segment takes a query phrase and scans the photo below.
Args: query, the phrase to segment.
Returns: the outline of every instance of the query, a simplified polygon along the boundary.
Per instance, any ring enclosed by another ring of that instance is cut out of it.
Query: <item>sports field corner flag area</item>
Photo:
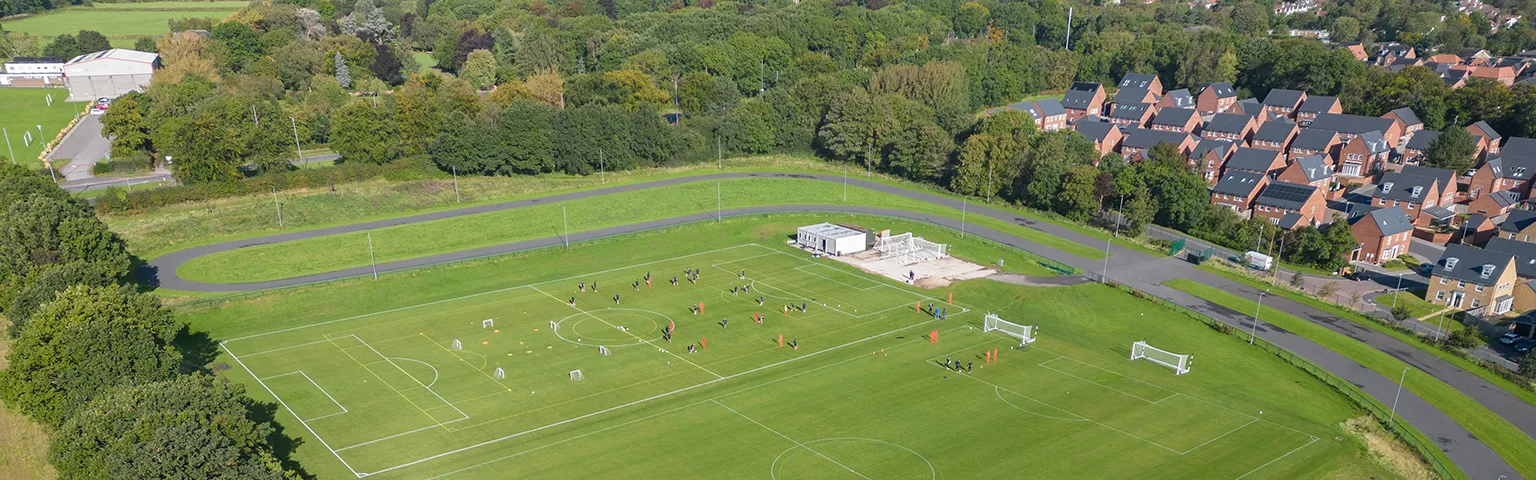
[[[783,242],[787,218],[762,218],[701,225],[424,274],[336,288],[391,288],[390,282],[446,282],[467,287],[500,276],[530,281],[398,306],[356,305],[344,315],[302,313],[226,339],[219,345],[232,378],[247,383],[252,396],[276,403],[287,435],[302,438],[299,454],[308,470],[324,478],[1075,478],[1307,478],[1330,471],[1391,478],[1385,467],[1356,455],[1363,441],[1340,433],[1340,425],[1357,414],[1341,396],[1283,361],[1170,311],[1099,284],[1030,288],[989,280],[959,280],[943,288],[919,288],[921,265],[942,257],[913,241],[864,255],[906,255],[914,267],[906,280],[865,272],[848,259],[860,253]],[[186,314],[194,325],[271,308],[336,311],[316,305],[324,291]]]

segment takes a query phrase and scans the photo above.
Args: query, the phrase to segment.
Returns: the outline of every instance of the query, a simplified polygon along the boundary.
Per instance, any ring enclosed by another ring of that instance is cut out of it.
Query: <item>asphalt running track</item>
[[[151,260],[137,273],[144,282],[168,289],[205,292],[238,292],[303,284],[372,274],[369,266],[278,280],[236,284],[212,284],[185,280],[174,274],[179,266],[194,258],[241,248],[409,224],[674,185],[746,178],[787,178],[840,183],[958,209],[963,202],[946,197],[866,180],[830,175],[782,173],[723,173],[653,181],[417,215],[219,243],[177,251]],[[1527,433],[1536,438],[1536,408],[1498,387],[1435,356],[1382,333],[1282,297],[1269,296],[1264,304],[1316,323],[1378,349],[1455,387]],[[1174,278],[1187,278],[1247,298],[1257,298],[1259,290],[1195,268],[1183,261],[1116,247],[1107,262],[1107,277],[1225,322],[1245,331],[1255,328],[1250,314],[1234,311],[1160,284]],[[1405,388],[1397,405],[1397,414],[1431,439],[1472,479],[1523,479],[1484,443],[1440,411]],[[1260,337],[1314,363],[1357,386],[1390,407],[1398,390],[1397,378],[1387,378],[1321,345],[1261,321],[1256,327]],[[788,205],[726,209],[718,214],[725,217],[777,213],[850,213],[894,217],[961,229],[960,220],[888,208],[841,205]],[[549,237],[379,264],[378,272],[398,270],[559,245],[568,239]],[[1102,272],[1106,265],[1103,259],[1087,259],[1007,233],[973,225],[963,225],[965,233],[1026,250],[1087,272]],[[972,204],[966,207],[968,214],[984,216],[1029,228],[1098,249],[1102,241],[1075,231],[988,206]],[[717,219],[716,211],[702,211],[689,215],[569,234],[569,241],[574,242]]]

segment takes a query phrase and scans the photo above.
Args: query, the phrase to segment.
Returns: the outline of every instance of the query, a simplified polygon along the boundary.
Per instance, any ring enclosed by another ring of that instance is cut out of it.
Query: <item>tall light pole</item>
[[[602,149],[599,150],[600,156],[600,179],[602,184],[606,184],[605,175],[605,162],[604,153]]]
[[[847,166],[845,162],[844,166],[843,185],[843,203],[847,203]]]
[[[296,152],[299,163],[305,163],[296,129],[296,119],[292,116],[290,116],[292,132],[294,137]]]
[[[460,195],[459,186],[457,182],[456,165],[452,167],[453,177],[453,185],[454,185],[456,204],[461,202]]]
[[[1406,272],[1402,272],[1397,275],[1398,280],[1397,285],[1394,292],[1393,299],[1392,309],[1394,310],[1397,305],[1398,297],[1401,292],[1401,284],[1403,276]]]
[[[1256,337],[1256,329],[1259,322],[1259,315],[1262,308],[1262,301],[1268,290],[1260,292],[1258,299],[1258,305],[1256,308],[1252,323],[1249,343],[1252,345]]]
[[[562,205],[562,220],[564,233],[563,238],[564,244],[566,249],[569,249],[569,240],[568,219],[566,210],[566,206]]]
[[[283,220],[282,216],[280,203],[274,187],[272,189],[277,218],[280,227],[283,227]]]
[[[1405,367],[1400,375],[1399,386],[1395,395],[1389,418],[1389,423],[1388,428],[1390,428],[1395,421],[1395,410],[1406,378],[1406,374],[1409,367]]]
[[[371,240],[371,232],[367,232],[367,236],[370,258],[370,262],[372,270],[373,279],[377,280],[378,278],[376,263],[373,246]]]
[[[723,150],[722,146],[721,137],[717,134],[717,170],[723,169]]]
[[[962,219],[960,231],[960,235],[962,239],[965,238],[965,234],[966,216],[968,204],[968,197],[962,197]]]
[[[723,205],[721,197],[721,185],[719,181],[717,181],[717,223],[723,222],[722,212],[723,210],[722,205]]]

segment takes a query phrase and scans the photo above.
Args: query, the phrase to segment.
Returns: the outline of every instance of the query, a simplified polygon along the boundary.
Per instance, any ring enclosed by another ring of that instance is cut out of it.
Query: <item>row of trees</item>
[[[117,283],[127,275],[132,262],[121,240],[91,214],[84,203],[72,197],[44,177],[4,161],[0,166],[0,249],[0,310],[11,323],[8,333],[13,338],[6,371],[0,372],[0,398],[8,407],[54,430],[48,458],[64,478],[298,478],[296,470],[285,465],[268,441],[274,427],[262,419],[271,415],[243,395],[242,387],[215,380],[202,369],[209,359],[178,349],[182,327],[156,297],[139,293],[134,286]]]

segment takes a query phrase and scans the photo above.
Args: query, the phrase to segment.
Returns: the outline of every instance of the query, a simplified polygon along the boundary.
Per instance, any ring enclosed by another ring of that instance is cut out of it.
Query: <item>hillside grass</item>
[[[169,33],[169,20],[187,17],[199,17],[222,19],[245,7],[248,2],[147,2],[143,3],[123,3],[97,4],[93,7],[68,7],[4,22],[7,31],[51,38],[63,34],[75,34],[82,30],[93,30],[109,37],[132,37],[157,35]]]
[[[1403,385],[1462,426],[1486,444],[1520,474],[1528,478],[1536,478],[1536,441],[1508,421],[1450,385],[1379,350],[1322,326],[1264,305],[1260,310],[1260,319],[1315,342],[1348,358],[1385,377],[1391,378],[1400,375],[1407,367],[1407,375]],[[1256,303],[1252,300],[1237,296],[1212,286],[1181,278],[1168,281],[1163,284],[1239,312],[1255,311]]]

